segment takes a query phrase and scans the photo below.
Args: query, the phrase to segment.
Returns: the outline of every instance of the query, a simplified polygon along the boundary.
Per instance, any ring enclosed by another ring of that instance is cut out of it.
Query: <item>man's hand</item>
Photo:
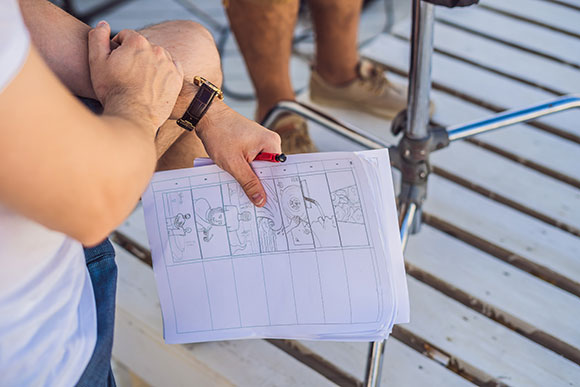
[[[110,28],[106,22],[100,22],[97,27],[89,31],[89,61],[91,81],[96,95],[103,106],[105,114],[127,117],[144,125],[150,126],[153,134],[168,119],[177,99],[183,83],[183,70],[179,64],[174,63],[170,54],[162,47],[150,44],[148,40],[136,31],[124,30],[114,37],[113,42],[119,45],[111,51]]]
[[[217,165],[231,174],[239,183],[249,198],[256,206],[261,207],[266,203],[266,197],[265,190],[249,164],[261,152],[281,153],[281,141],[278,134],[265,128],[235,112],[222,102],[214,101],[212,105],[198,126],[196,131],[203,143],[208,154]]]

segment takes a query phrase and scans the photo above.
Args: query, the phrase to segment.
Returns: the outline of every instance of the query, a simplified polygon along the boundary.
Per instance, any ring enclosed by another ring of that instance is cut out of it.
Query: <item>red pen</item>
[[[285,162],[287,158],[285,154],[284,153],[278,154],[274,153],[262,152],[258,154],[254,160],[257,161],[281,162]]]

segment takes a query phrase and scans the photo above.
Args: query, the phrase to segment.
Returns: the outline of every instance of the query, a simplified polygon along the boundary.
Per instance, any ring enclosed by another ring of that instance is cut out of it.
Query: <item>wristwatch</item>
[[[216,86],[201,76],[194,76],[194,84],[200,87],[199,89],[183,116],[177,120],[177,124],[188,131],[193,131],[197,125],[209,108],[211,104],[216,97],[220,100],[224,99],[223,92]]]

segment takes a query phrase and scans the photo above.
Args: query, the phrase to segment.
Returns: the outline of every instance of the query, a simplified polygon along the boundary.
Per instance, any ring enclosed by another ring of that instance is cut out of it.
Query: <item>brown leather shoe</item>
[[[291,113],[283,115],[273,122],[270,129],[274,130],[280,135],[282,144],[282,151],[286,154],[309,153],[319,152],[318,150],[310,138],[306,121],[298,115]]]
[[[385,75],[386,68],[379,63],[366,59],[361,59],[357,69],[357,78],[345,85],[335,86],[327,82],[313,69],[310,80],[310,97],[312,101],[320,105],[363,111],[388,119],[394,118],[399,112],[407,107],[407,88],[400,84],[392,82]],[[434,111],[434,106],[431,101],[430,110],[430,116]]]

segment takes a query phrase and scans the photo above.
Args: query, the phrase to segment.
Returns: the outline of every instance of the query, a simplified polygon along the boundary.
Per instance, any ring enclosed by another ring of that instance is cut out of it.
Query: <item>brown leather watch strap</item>
[[[202,83],[198,91],[182,118],[177,120],[177,124],[188,131],[193,131],[197,125],[209,108],[212,102],[218,93],[206,83]]]

